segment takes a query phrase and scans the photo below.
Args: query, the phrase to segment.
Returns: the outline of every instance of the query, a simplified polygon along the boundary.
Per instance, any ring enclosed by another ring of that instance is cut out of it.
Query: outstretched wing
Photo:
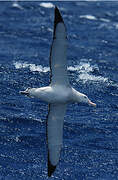
[[[66,104],[50,104],[49,106],[49,110],[47,124],[47,132],[48,148],[48,176],[52,176],[51,175],[54,171],[59,160],[61,148],[62,147],[63,135],[63,127],[64,117],[66,109]]]
[[[55,15],[54,26],[53,41],[50,54],[50,60],[51,78],[51,85],[62,85],[69,86],[69,82],[67,74],[67,59],[66,55],[67,51],[67,44],[66,29],[63,20],[57,7],[55,7]]]

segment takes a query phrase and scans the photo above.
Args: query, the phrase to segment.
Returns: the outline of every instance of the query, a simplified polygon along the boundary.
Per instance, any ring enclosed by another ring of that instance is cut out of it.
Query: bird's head
[[[30,96],[30,94],[31,88],[28,88],[24,91],[20,91],[20,94],[27,95],[25,96]]]
[[[96,104],[91,101],[85,94],[80,94],[79,99],[80,102],[86,104],[96,107]]]
[[[37,91],[35,91],[39,88],[28,88],[24,91],[20,91],[20,94],[25,95],[29,97],[33,98],[37,97]]]

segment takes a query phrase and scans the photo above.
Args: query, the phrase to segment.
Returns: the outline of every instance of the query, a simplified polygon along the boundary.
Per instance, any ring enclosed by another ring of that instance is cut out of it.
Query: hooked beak
[[[96,107],[96,104],[92,102],[90,100],[88,101],[89,105]]]
[[[21,94],[29,96],[29,92],[30,88],[28,88],[24,91],[20,91],[20,95]]]
[[[20,94],[27,95],[29,95],[28,91],[20,91]]]

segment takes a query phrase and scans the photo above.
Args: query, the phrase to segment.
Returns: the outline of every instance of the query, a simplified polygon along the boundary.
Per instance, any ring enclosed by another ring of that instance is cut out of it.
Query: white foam
[[[108,79],[101,76],[99,76],[91,75],[87,73],[83,73],[79,75],[79,77],[78,81],[79,79],[85,81],[83,82],[90,81],[101,81],[106,82]]]
[[[18,4],[18,0],[14,0],[13,5],[12,3],[12,7],[17,8],[23,10],[24,8],[20,5]]]
[[[48,72],[49,71],[49,67],[42,67],[41,65],[29,64],[25,62],[24,63],[18,62],[14,62],[16,63],[13,63],[16,69],[29,68],[30,70],[30,71],[34,72],[38,71],[39,72]]]
[[[88,62],[81,62],[77,65],[73,66],[69,66],[67,69],[70,71],[76,71],[78,74],[77,83],[80,80],[84,81],[82,82],[91,81],[101,81],[105,82],[108,81],[108,78],[107,78],[100,76],[96,76],[92,74],[92,73],[94,69],[98,69],[98,70],[100,69],[96,66],[90,65],[90,63]],[[38,71],[36,72],[40,72],[45,73],[50,71],[50,68],[48,67],[44,67],[41,65],[30,64],[26,62],[23,63],[19,62],[14,62],[13,65],[14,65],[16,69],[29,68],[30,70],[30,71],[34,72]]]
[[[81,15],[80,18],[83,18],[91,20],[97,20],[97,18],[95,16],[91,15]]]
[[[106,22],[110,22],[110,20],[109,19],[101,18],[100,19],[101,21]]]
[[[68,70],[73,71],[78,71],[79,73],[82,72],[80,73],[84,72],[88,72],[92,71],[93,68],[89,65],[91,64],[85,62],[83,63],[79,62],[81,63],[78,65],[68,67]]]
[[[114,23],[115,28],[118,29],[118,23]]]
[[[53,8],[54,7],[53,3],[47,2],[44,2],[40,3],[40,6],[47,8]]]
[[[67,68],[69,69],[67,70],[74,71],[78,71],[80,69],[79,66],[73,66],[75,67],[71,66]]]
[[[50,28],[48,28],[48,31],[52,32],[54,31]]]
[[[101,81],[105,82],[109,79],[107,78],[105,78],[101,76],[96,76],[92,74],[92,73],[95,68],[99,70],[100,69],[96,66],[89,65],[91,64],[88,62],[80,62],[80,64],[73,67],[72,66],[68,67],[68,70],[72,71],[76,71],[78,72],[78,76],[77,81],[81,80],[85,83],[87,81]]]

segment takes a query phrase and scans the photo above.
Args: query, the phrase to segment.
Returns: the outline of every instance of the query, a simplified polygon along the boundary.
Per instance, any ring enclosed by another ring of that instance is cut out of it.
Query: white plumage
[[[50,58],[51,80],[50,85],[46,87],[37,88],[25,89],[27,90],[20,92],[23,94],[33,97],[38,98],[49,103],[49,108],[47,124],[47,130],[48,152],[48,176],[52,176],[51,175],[54,171],[58,162],[59,162],[60,153],[63,141],[63,128],[64,116],[66,111],[66,107],[67,103],[76,102],[81,103],[81,102],[95,106],[97,105],[93,103],[88,99],[88,97],[87,96],[77,91],[73,88],[70,85],[67,73],[67,40],[66,29],[63,20],[57,7],[55,7],[55,15],[54,28],[53,41],[51,49]]]

